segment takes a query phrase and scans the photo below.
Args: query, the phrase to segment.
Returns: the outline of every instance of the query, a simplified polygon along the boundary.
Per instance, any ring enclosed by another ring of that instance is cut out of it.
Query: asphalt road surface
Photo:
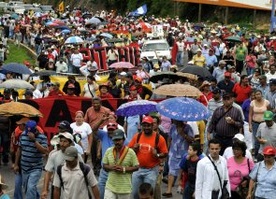
[[[14,176],[15,176],[12,169],[11,168],[11,164],[9,164],[5,166],[2,164],[0,167],[0,173],[2,176],[6,184],[9,186],[8,189],[7,189],[3,191],[7,194],[13,199],[14,187]],[[175,187],[173,189],[173,199],[182,199],[182,195],[178,193],[177,192],[177,185],[175,185]],[[41,191],[43,185],[44,173],[43,173],[38,185],[39,191]],[[161,186],[162,192],[162,193],[166,191],[167,185],[164,183],[162,183],[162,188]],[[164,197],[163,197],[161,198],[166,198]]]

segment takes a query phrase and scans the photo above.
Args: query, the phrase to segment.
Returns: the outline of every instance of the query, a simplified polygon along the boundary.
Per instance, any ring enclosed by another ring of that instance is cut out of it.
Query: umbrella
[[[13,19],[18,19],[19,18],[18,14],[14,13],[13,14],[12,13],[10,17]]]
[[[34,87],[33,85],[29,83],[24,80],[18,79],[10,79],[8,80],[7,80],[0,84],[0,88],[21,89],[33,89]]]
[[[105,22],[105,19],[104,19],[100,17],[96,16],[93,18],[96,18],[100,20],[101,22]]]
[[[36,18],[42,17],[42,13],[40,12],[35,12],[34,15],[34,17],[38,17]]]
[[[7,116],[7,117],[12,116],[19,115],[27,117],[43,117],[42,113],[38,110],[32,106],[25,103],[17,102],[8,102],[10,103],[5,103],[0,105],[0,115]]]
[[[241,42],[241,41],[240,37],[234,36],[230,36],[226,38],[225,41],[232,42]]]
[[[82,18],[85,18],[83,19],[87,18],[91,18],[92,16],[92,14],[90,13],[84,13],[82,16]]]
[[[101,33],[100,36],[105,37],[109,39],[112,39],[113,37],[113,35],[109,33]]]
[[[68,34],[72,31],[68,29],[65,29],[60,32],[64,34]]]
[[[202,104],[194,99],[190,98],[182,97],[178,97],[174,98],[171,98],[164,100],[157,104],[156,108],[158,112],[162,115],[167,117],[173,119],[180,121],[197,121],[201,120],[206,119],[209,117],[209,113],[207,108]]]
[[[141,22],[135,26],[137,27],[135,28],[140,28],[144,30],[151,29],[152,27],[150,23],[145,22]]]
[[[48,76],[54,75],[58,74],[54,71],[50,70],[41,70],[39,71],[34,73],[29,76]]]
[[[27,66],[24,65],[20,63],[11,63],[3,65],[2,69],[10,72],[21,74],[30,74],[32,73]]]
[[[209,72],[207,68],[194,65],[188,65],[188,66],[180,70],[180,72],[192,74],[199,76],[203,78],[208,78],[212,77],[211,73]]]
[[[177,97],[175,96],[181,97],[179,96],[194,97],[198,97],[203,94],[201,92],[198,88],[197,88],[193,86],[186,84],[165,84],[167,85],[163,85],[154,90],[153,92],[158,95],[173,96]]]
[[[196,75],[187,73],[180,72],[176,72],[176,73],[178,76],[187,78],[191,80],[197,80],[198,78]]]
[[[197,23],[193,24],[194,29],[195,28],[200,28],[198,29],[202,28],[205,28],[205,25],[202,23]]]
[[[65,42],[65,44],[76,44],[83,43],[84,42],[82,38],[78,36],[72,36],[68,38],[67,38]]]
[[[151,77],[150,77],[149,81],[154,82],[152,83],[157,83],[159,81],[164,81],[164,79],[171,79],[176,81],[180,79],[180,78],[176,73],[172,72],[160,72],[158,73],[157,73]]]
[[[89,18],[86,22],[86,25],[91,25],[89,24],[93,25],[91,24],[97,25],[101,23],[102,21],[99,19],[95,17],[94,17],[90,19]]]
[[[112,64],[108,67],[111,68],[119,69],[122,68],[134,68],[134,65],[132,63],[128,62],[117,62]]]
[[[156,107],[157,103],[153,101],[143,100],[138,100],[134,101],[128,102],[124,104],[120,105],[116,112],[116,115],[125,116],[143,115],[152,112],[156,112]]]

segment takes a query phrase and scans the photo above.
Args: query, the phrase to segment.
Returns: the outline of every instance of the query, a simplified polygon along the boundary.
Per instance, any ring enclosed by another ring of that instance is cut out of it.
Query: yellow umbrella
[[[9,117],[10,116],[20,115],[26,117],[43,117],[43,114],[37,109],[32,106],[25,103],[17,102],[9,102],[0,105],[0,115]]]

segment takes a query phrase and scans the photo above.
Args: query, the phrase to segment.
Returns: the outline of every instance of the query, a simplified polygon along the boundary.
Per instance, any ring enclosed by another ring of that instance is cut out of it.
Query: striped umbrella
[[[65,44],[79,44],[84,42],[82,38],[78,36],[72,36],[68,38],[67,38],[65,42]]]

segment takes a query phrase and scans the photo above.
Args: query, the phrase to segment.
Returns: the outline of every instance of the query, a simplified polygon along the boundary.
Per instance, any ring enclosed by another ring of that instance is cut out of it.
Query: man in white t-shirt
[[[71,55],[70,60],[72,62],[74,73],[78,73],[79,75],[80,71],[79,68],[80,68],[82,64],[83,56],[79,51],[78,49],[75,49],[73,54]]]

